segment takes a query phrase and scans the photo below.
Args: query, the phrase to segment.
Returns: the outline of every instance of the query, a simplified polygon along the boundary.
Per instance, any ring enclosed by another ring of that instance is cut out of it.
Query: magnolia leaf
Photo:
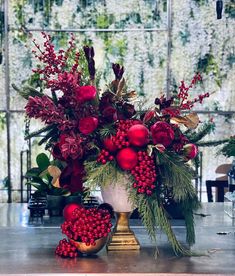
[[[38,175],[42,172],[41,171],[39,168],[35,167],[30,169],[26,172],[25,176],[28,177],[35,177],[40,176]]]
[[[59,177],[57,179],[53,179],[52,181],[52,185],[57,188],[58,188],[62,187],[60,186]]]
[[[125,80],[123,77],[119,82],[116,94],[118,96],[116,97],[121,97],[123,90],[123,89],[125,85]]]
[[[137,92],[135,90],[128,92],[126,95],[126,97],[132,99],[137,97]]]
[[[113,80],[111,83],[112,90],[115,94],[116,93],[118,88],[119,80]]]
[[[199,118],[197,114],[195,113],[191,113],[183,117],[181,116],[176,116],[171,118],[171,123],[184,124],[187,128],[191,129],[195,129],[198,126],[199,122]]]
[[[160,144],[155,144],[157,145],[148,145],[147,150],[149,156],[151,156],[154,148],[156,149],[161,153],[162,153],[166,150],[165,149],[164,145]]]
[[[48,156],[44,153],[40,153],[36,158],[36,160],[37,164],[41,171],[43,171],[47,169],[50,164],[50,162]]]
[[[150,109],[152,110],[147,111],[144,116],[143,121],[145,123],[146,123],[152,119],[156,116],[156,111],[154,109]]]
[[[51,174],[49,175],[53,177],[52,181],[52,185],[55,187],[60,188],[59,178],[61,174],[61,170],[56,166],[50,165],[47,170],[48,170],[48,173]]]
[[[187,115],[186,114],[187,122],[185,125],[187,127],[191,129],[193,129],[197,128],[198,125],[200,120],[199,119],[198,115],[196,114],[198,113],[191,113]]]

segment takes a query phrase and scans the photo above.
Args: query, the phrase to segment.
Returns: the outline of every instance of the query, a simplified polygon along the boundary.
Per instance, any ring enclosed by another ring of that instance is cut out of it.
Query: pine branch
[[[58,103],[58,99],[56,94],[55,91],[52,91],[52,98],[54,103],[57,104]]]
[[[206,123],[200,128],[198,132],[192,131],[193,132],[188,132],[186,135],[188,139],[189,139],[191,143],[195,143],[199,141],[207,135],[211,133],[214,129],[214,127],[215,127],[213,123],[209,122],[207,123]]]
[[[184,201],[184,202],[179,202],[180,208],[184,216],[186,228],[186,232],[187,234],[186,239],[189,245],[191,245],[195,243],[195,234],[194,223],[194,219],[193,212],[200,207],[200,203],[198,200],[197,196],[194,196],[196,197]]]
[[[115,135],[116,131],[113,127],[113,125],[111,124],[107,125],[106,126],[106,127],[100,129],[99,133],[102,140],[103,139],[104,139],[113,135]]]
[[[189,198],[194,198],[195,194],[195,190],[191,182],[193,177],[193,173],[191,169],[179,155],[172,153],[171,154],[171,155],[164,153],[163,154],[159,153],[158,154],[158,159],[159,157],[160,164],[162,164],[161,172],[163,185],[167,187],[172,188],[173,192],[173,197],[176,202],[184,201],[185,200]]]
[[[220,153],[227,157],[230,157],[235,156],[235,137],[233,137],[228,140],[228,141],[218,153]]]
[[[32,132],[25,136],[25,140],[29,139],[33,137],[37,136],[42,133],[46,132],[55,127],[55,125],[48,125],[50,126],[46,126],[36,131]]]
[[[190,256],[194,255],[191,251],[183,247],[178,241],[173,231],[170,223],[167,217],[166,213],[164,209],[161,205],[155,204],[154,209],[155,213],[156,213],[159,225],[161,228],[166,234],[170,243],[171,243],[173,250],[177,256],[180,255],[186,256]]]
[[[137,208],[143,224],[144,225],[151,240],[155,242],[156,245],[156,231],[157,223],[155,215],[152,208],[151,199],[147,197],[142,194],[138,194],[136,190],[136,189],[131,188],[129,191],[129,196],[130,200],[133,204],[133,205],[137,207]]]
[[[195,144],[199,147],[207,147],[216,146],[220,145],[229,141],[229,139],[222,139],[224,140],[219,140],[211,141],[199,142]]]
[[[29,96],[36,97],[34,96],[42,97],[43,95],[44,94],[40,92],[33,87],[28,85],[23,87],[22,89],[21,89],[14,84],[12,84],[13,89],[17,91],[21,96],[27,100],[28,100]]]
[[[46,142],[48,139],[56,139],[54,138],[58,137],[58,131],[57,127],[55,127],[51,129],[38,143],[39,146]]]
[[[96,160],[94,161],[86,162],[85,164],[85,168],[87,177],[84,184],[91,188],[95,188],[98,185],[103,187],[110,184],[113,180],[117,179],[122,176],[123,173],[120,172],[112,162],[108,162],[105,164],[98,164]]]

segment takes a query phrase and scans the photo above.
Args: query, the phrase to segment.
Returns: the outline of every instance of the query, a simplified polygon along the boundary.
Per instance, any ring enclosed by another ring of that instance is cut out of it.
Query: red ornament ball
[[[63,210],[63,216],[65,220],[70,220],[72,216],[73,211],[78,208],[82,206],[76,203],[70,203],[66,205]]]
[[[117,149],[117,147],[114,143],[113,136],[112,136],[108,138],[106,138],[104,139],[103,144],[105,148],[106,149],[110,152],[115,152]]]
[[[128,148],[121,149],[117,154],[116,159],[119,166],[124,170],[130,170],[134,168],[137,165],[138,159],[137,153],[131,148],[128,147]]]
[[[131,145],[136,146],[137,146],[141,147],[146,145],[149,141],[149,132],[148,128],[141,124],[138,124],[134,125],[129,129],[127,133],[128,139]]]

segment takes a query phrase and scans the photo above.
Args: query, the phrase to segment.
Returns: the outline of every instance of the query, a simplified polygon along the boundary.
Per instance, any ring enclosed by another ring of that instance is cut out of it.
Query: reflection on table
[[[76,259],[64,259],[54,255],[54,250],[60,239],[63,238],[60,228],[60,224],[63,219],[59,217],[50,217],[44,216],[43,221],[29,222],[29,213],[26,204],[0,204],[0,234],[1,238],[0,257],[0,275],[10,274],[53,273],[173,273],[188,273],[193,274],[204,273],[209,274],[213,273],[220,274],[235,274],[235,220],[230,218],[224,211],[224,203],[205,203],[195,216],[196,232],[196,243],[191,250],[204,254],[203,256],[195,257],[175,257],[165,235],[158,230],[158,247],[161,255],[156,260],[154,257],[155,248],[149,239],[145,230],[142,226],[139,220],[131,220],[132,228],[141,244],[141,251],[117,252],[107,252],[104,248],[97,256],[85,257],[80,257]],[[173,228],[177,237],[181,242],[185,242],[185,229],[183,220],[172,220]]]

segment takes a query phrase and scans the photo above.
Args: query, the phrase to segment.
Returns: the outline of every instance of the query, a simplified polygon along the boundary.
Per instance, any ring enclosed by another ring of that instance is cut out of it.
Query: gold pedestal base
[[[133,231],[130,230],[129,223],[130,212],[116,212],[116,224],[113,230],[113,232],[111,237],[107,245],[107,250],[111,251],[128,250],[138,250],[140,249],[140,245],[133,232]]]

